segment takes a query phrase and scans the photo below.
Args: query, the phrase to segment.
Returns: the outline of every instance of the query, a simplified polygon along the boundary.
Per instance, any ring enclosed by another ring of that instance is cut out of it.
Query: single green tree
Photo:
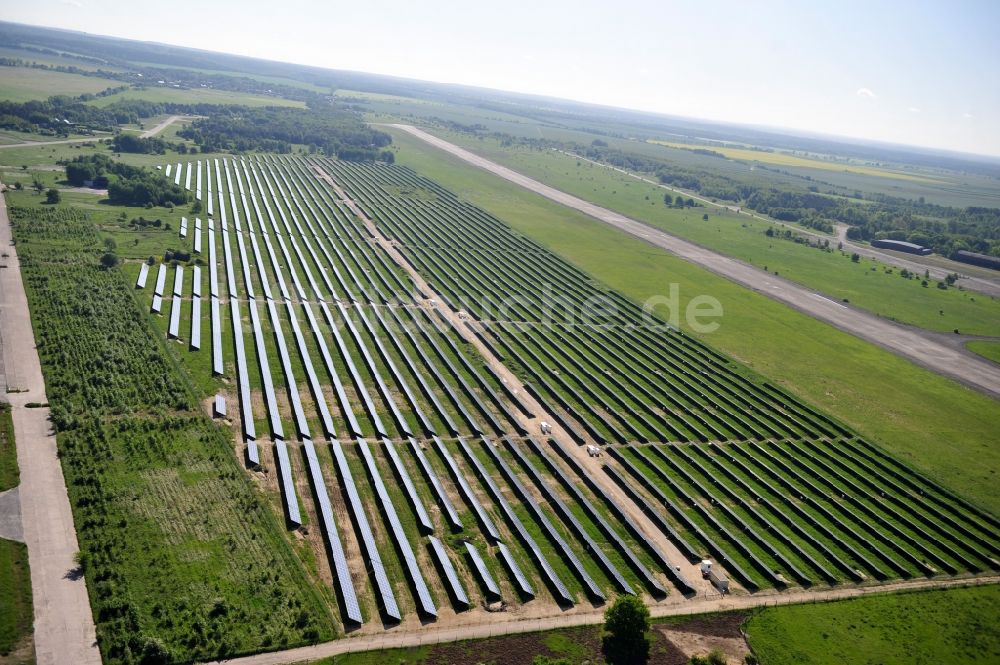
[[[49,188],[46,193],[46,202],[49,204],[58,204],[61,199],[60,191],[54,188]]]
[[[106,269],[111,269],[118,265],[119,259],[114,253],[108,252],[103,254],[100,260],[101,265]]]
[[[616,665],[629,665],[645,663],[648,659],[650,648],[650,640],[647,634],[650,628],[650,612],[642,601],[634,596],[621,596],[606,610],[604,627],[606,632],[603,643],[604,653],[609,663]]]

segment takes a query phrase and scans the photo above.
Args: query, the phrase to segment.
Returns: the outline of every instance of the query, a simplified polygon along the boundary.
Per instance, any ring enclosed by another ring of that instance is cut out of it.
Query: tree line
[[[87,181],[93,183],[101,179],[107,180],[108,197],[111,203],[117,205],[146,206],[183,205],[188,201],[188,194],[183,188],[172,183],[148,169],[121,163],[104,154],[78,156],[71,160],[62,162],[66,170],[67,180],[75,186],[84,186]]]
[[[391,138],[387,133],[369,128],[358,113],[326,105],[318,108],[265,107],[261,108],[225,107],[205,118],[199,119],[179,131],[178,135],[194,141],[203,152],[240,152],[252,150],[285,153],[291,152],[293,145],[302,145],[338,158],[358,161],[380,159],[391,162],[393,154],[385,149],[391,142]]]

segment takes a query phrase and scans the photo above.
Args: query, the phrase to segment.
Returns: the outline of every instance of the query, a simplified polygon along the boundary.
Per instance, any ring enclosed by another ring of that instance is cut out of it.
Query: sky
[[[291,62],[531,93],[669,114],[1000,156],[1000,1],[842,0],[835,2],[758,0],[710,1],[548,0],[491,2],[424,0],[243,0],[235,3],[206,0],[0,0],[0,15],[5,20],[192,47]]]

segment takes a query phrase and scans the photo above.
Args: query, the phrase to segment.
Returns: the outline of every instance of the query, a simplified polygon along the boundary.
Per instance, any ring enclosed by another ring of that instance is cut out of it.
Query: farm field
[[[934,183],[937,179],[918,173],[906,172],[854,163],[799,156],[785,152],[769,150],[757,150],[724,146],[713,144],[691,144],[649,139],[649,143],[685,150],[710,150],[725,156],[729,159],[785,166],[847,172],[878,177],[928,182]]]
[[[1000,204],[1000,192],[993,177],[918,167],[901,167],[893,170],[909,178],[891,177],[894,173],[877,168],[870,174],[852,170],[833,170],[791,165],[763,164],[719,158],[652,142],[657,132],[646,126],[607,119],[591,120],[578,116],[570,118],[556,114],[550,116],[538,109],[514,106],[507,113],[497,107],[363,92],[355,93],[344,90],[337,93],[366,109],[369,121],[380,123],[399,122],[437,128],[433,131],[451,132],[453,123],[465,128],[476,127],[476,137],[464,131],[464,140],[489,143],[495,140],[491,133],[498,132],[506,138],[574,143],[581,147],[590,145],[596,135],[612,149],[662,161],[666,166],[705,173],[715,173],[760,186],[782,189],[800,189],[812,184],[850,196],[856,191],[917,199],[921,197],[938,204],[963,207],[970,205],[995,207]],[[779,153],[750,151],[761,158]],[[453,135],[448,139],[460,143]]]
[[[901,465],[841,424],[741,368],[688,336],[642,316],[640,309],[489,214],[405,167],[357,164],[323,158],[259,157],[184,159],[163,174],[200,195],[205,216],[187,217],[175,229],[190,260],[126,264],[124,272],[176,359],[190,371],[216,375],[195,379],[203,398],[222,394],[241,458],[276,512],[316,558],[306,565],[326,586],[339,631],[367,634],[392,624],[485,620],[484,604],[501,599],[509,611],[541,617],[594,608],[621,593],[637,593],[651,603],[679,603],[706,591],[695,566],[707,553],[723,566],[736,593],[778,593],[786,589],[877,583],[881,580],[960,575],[990,570],[996,535],[982,520],[995,519]],[[510,367],[532,399],[527,399],[480,354],[485,347]],[[539,416],[553,419],[557,438],[527,436]],[[589,458],[577,443],[606,443],[604,458]],[[613,367],[596,351],[611,346],[620,354]],[[600,300],[603,313],[588,321],[588,302]],[[518,271],[504,268],[508,256],[518,256]],[[868,519],[882,525],[870,541]],[[651,376],[675,376],[670,388]],[[886,504],[875,498],[888,491],[897,498]]]
[[[321,93],[330,93],[330,88],[294,79],[277,76],[270,76],[247,72],[238,72],[238,76],[250,78],[257,81],[301,88],[309,91]],[[184,71],[232,76],[235,74],[232,70],[213,69],[192,67],[185,67]],[[162,68],[164,63],[134,61],[129,64],[136,66],[145,66],[157,68]]]
[[[9,67],[5,66],[0,69],[0,98],[6,101],[21,102],[44,98],[54,95],[70,95],[93,94],[122,84],[118,81],[74,74],[23,67]]]
[[[53,66],[76,67],[80,69],[93,71],[100,69],[107,71],[122,71],[121,69],[110,65],[82,60],[68,55],[59,55],[51,53],[42,53],[32,50],[4,45],[0,47],[0,57],[3,57],[22,60],[28,62]],[[40,98],[37,95],[34,99]]]
[[[305,103],[274,96],[267,96],[231,91],[208,89],[185,89],[166,87],[149,87],[145,88],[133,88],[122,92],[92,100],[91,104],[104,107],[125,100],[143,100],[152,102],[190,104],[237,104],[254,107],[273,106],[287,106],[305,108]]]
[[[853,264],[849,254],[837,250],[835,241],[827,251],[780,237],[785,229],[798,236],[795,226],[776,222],[772,224],[712,207],[668,208],[663,203],[664,189],[611,170],[553,151],[501,147],[497,141],[490,139],[474,140],[463,134],[437,131],[446,139],[552,186],[696,243],[797,282],[839,301],[844,300],[885,318],[935,331],[991,335],[1000,329],[1000,301],[989,296],[952,289],[939,289],[933,280],[923,288],[920,275],[910,279],[901,278],[899,270],[867,259]],[[770,227],[777,235],[771,237],[765,234]]]
[[[602,628],[598,626],[585,626],[558,630],[528,633],[410,648],[388,649],[346,654],[314,661],[309,665],[380,665],[384,663],[395,665],[518,665],[532,662],[535,656],[547,657],[556,663],[590,663],[601,664],[606,662],[602,647]],[[726,654],[730,662],[740,662],[749,651],[740,632],[740,626],[748,616],[742,613],[722,613],[697,616],[682,616],[653,620],[649,636],[651,641],[649,665],[679,665],[687,662],[690,655],[704,656],[714,648]]]

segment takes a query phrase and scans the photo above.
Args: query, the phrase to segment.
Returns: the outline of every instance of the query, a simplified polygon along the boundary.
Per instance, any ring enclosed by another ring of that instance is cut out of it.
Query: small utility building
[[[928,255],[932,253],[932,250],[917,244],[903,241],[887,239],[876,239],[871,242],[873,247],[903,252],[920,255]]]

